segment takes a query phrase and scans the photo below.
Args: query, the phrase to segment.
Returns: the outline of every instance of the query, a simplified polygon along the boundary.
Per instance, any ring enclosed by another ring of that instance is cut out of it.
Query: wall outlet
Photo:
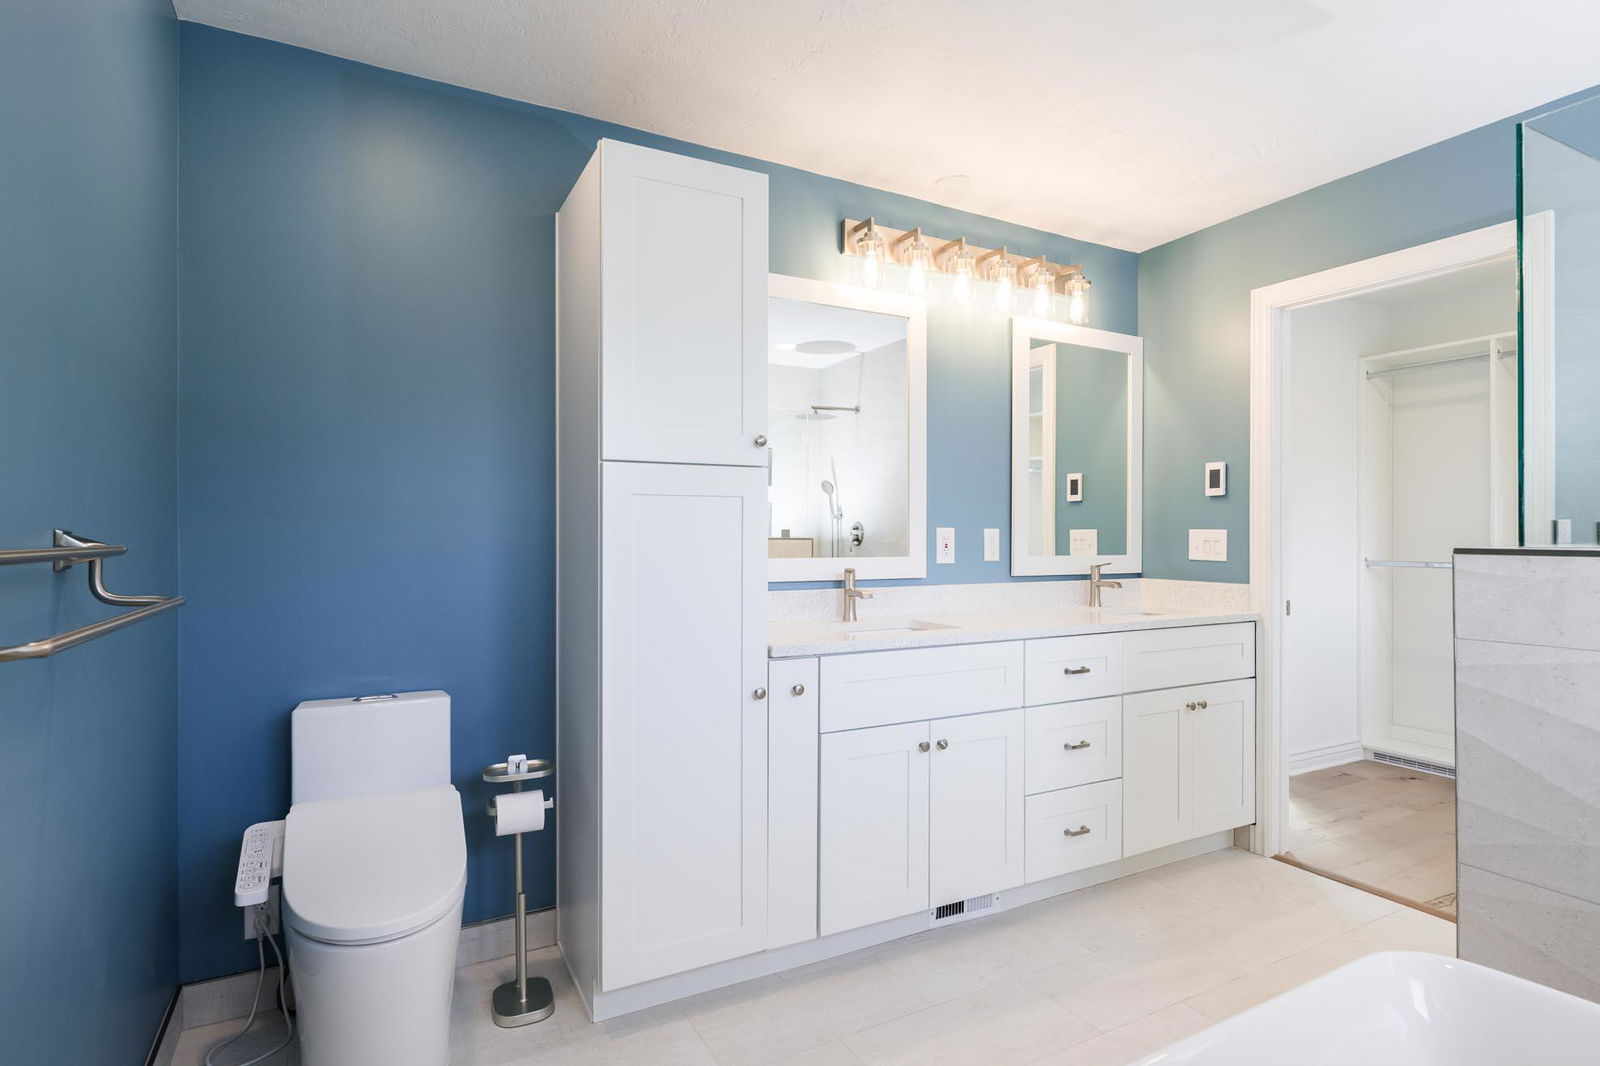
[[[275,884],[268,887],[268,898],[265,903],[242,908],[244,939],[253,941],[256,937],[255,918],[257,907],[265,908],[267,920],[267,932],[272,935],[278,935],[280,931],[280,886]]]
[[[1196,561],[1212,561],[1223,562],[1227,561],[1227,530],[1189,529],[1189,559]]]
[[[1069,529],[1069,555],[1074,556],[1097,555],[1097,529]]]
[[[984,528],[984,562],[996,562],[1000,560],[1000,530],[996,528]]]
[[[951,564],[955,562],[955,529],[951,527],[936,527],[936,564]]]

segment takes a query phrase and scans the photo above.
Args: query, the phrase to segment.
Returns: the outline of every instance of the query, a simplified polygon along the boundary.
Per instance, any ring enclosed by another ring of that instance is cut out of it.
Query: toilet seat
[[[372,944],[408,936],[452,912],[463,898],[466,879],[466,854],[460,797],[453,786],[444,785],[392,793],[344,797],[300,803],[292,806],[285,826],[282,893],[286,920],[305,937],[333,944]]]

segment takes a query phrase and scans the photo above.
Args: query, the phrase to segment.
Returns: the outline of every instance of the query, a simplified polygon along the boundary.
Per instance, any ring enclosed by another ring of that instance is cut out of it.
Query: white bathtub
[[[1371,955],[1268,1001],[1138,1062],[1137,1066],[1517,1066],[1596,1066],[1600,1061],[1600,1005],[1478,965],[1427,953],[1392,952]]]

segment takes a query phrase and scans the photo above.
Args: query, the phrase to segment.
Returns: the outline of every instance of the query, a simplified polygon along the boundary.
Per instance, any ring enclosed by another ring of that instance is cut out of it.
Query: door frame
[[[1252,611],[1258,615],[1258,810],[1250,841],[1251,850],[1267,856],[1280,854],[1288,813],[1288,756],[1282,710],[1283,589],[1282,582],[1283,465],[1281,458],[1286,377],[1284,364],[1290,349],[1289,313],[1313,305],[1370,293],[1517,256],[1517,222],[1509,221],[1255,289],[1251,293],[1251,405],[1249,493],[1250,499],[1250,594]]]

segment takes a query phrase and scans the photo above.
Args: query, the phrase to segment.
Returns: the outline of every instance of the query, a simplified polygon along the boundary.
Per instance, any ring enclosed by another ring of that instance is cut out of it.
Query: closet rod
[[[1489,353],[1483,353],[1383,369],[1367,371],[1366,375],[1368,379],[1384,376],[1394,375],[1443,367],[1489,361]]]
[[[1368,568],[1410,568],[1433,569],[1453,569],[1453,564],[1449,561],[1384,560],[1367,558],[1363,561]]]

